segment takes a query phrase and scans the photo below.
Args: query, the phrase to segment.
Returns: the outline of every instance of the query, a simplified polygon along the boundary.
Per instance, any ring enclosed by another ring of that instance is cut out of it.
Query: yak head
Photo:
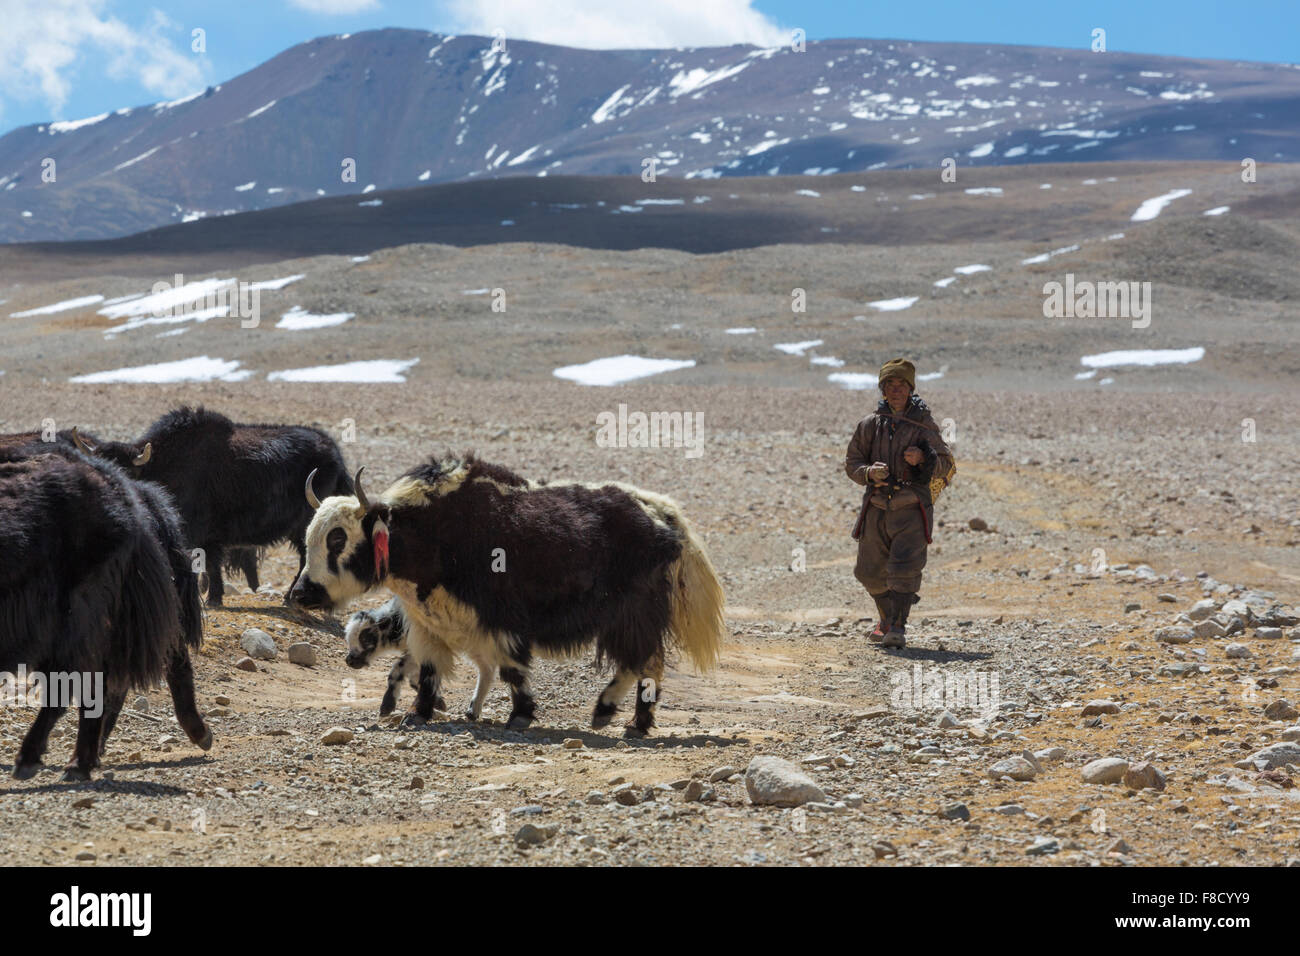
[[[391,604],[379,609],[358,611],[349,618],[345,631],[347,650],[346,664],[353,668],[361,668],[368,665],[376,652],[386,650],[398,650],[404,647],[404,620]]]
[[[102,442],[94,444],[79,434],[75,426],[71,431],[71,437],[77,448],[87,455],[111,461],[121,467],[134,478],[140,478],[144,467],[151,461],[153,448],[151,443],[146,443],[141,449],[129,443],[117,442]]]
[[[304,536],[308,561],[288,597],[291,603],[306,610],[331,610],[345,604],[381,583],[388,574],[389,550],[389,508],[382,504],[371,505],[361,485],[361,468],[354,479],[355,496],[331,496],[322,501],[317,498],[312,487],[315,470],[308,476],[305,489],[308,502],[316,512]]]

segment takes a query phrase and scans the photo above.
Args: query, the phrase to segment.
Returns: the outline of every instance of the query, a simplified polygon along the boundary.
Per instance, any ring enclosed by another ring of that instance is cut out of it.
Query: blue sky
[[[1088,48],[1094,27],[1105,28],[1108,50],[1223,59],[1300,63],[1300,0],[1247,0],[1238,4],[1201,0],[1091,0],[1087,2],[934,0],[882,3],[871,0],[361,0],[262,0],[258,3],[181,0],[154,3],[131,0],[0,0],[0,131],[52,119],[76,119],[118,108],[180,97],[253,68],[288,47],[316,36],[395,26],[442,32],[490,34],[498,26],[508,37],[591,47],[698,46],[780,42],[797,26],[812,40],[836,37],[873,37]],[[191,51],[191,30],[205,30],[206,52]]]

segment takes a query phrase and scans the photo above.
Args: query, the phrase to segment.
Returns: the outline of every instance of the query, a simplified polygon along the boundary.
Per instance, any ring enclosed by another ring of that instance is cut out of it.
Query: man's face
[[[886,400],[895,413],[901,412],[906,405],[910,394],[910,387],[906,381],[897,377],[891,377],[884,382],[882,388]]]

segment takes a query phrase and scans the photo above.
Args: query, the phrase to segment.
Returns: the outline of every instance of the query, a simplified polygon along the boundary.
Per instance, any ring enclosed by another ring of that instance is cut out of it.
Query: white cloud
[[[790,43],[790,31],[784,30],[762,13],[751,8],[752,0],[656,0],[652,3],[602,0],[553,0],[543,4],[532,0],[446,0],[445,4],[457,33],[490,36],[499,28],[509,38],[596,49],[631,48],[698,47],[749,43],[765,47]]]
[[[354,14],[368,10],[375,9],[379,6],[378,0],[289,0],[290,5],[312,13],[330,15]]]
[[[189,52],[188,41],[178,46],[173,39],[187,41],[189,35],[159,10],[153,10],[144,29],[137,29],[104,12],[105,0],[0,0],[0,99],[43,100],[55,114],[60,113],[77,81],[95,82],[100,71],[113,80],[131,79],[150,91],[170,98],[205,86],[205,66],[200,57]],[[78,67],[85,68],[80,77]]]

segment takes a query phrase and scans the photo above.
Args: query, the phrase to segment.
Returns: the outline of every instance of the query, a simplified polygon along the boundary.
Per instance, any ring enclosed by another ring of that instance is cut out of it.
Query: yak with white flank
[[[306,554],[304,535],[313,513],[303,499],[302,487],[308,473],[319,472],[321,488],[333,496],[352,493],[341,453],[333,440],[321,430],[299,426],[236,424],[224,415],[201,408],[181,407],[161,417],[135,444],[107,442],[88,448],[94,453],[130,467],[132,476],[161,484],[174,495],[191,545],[204,549],[209,580],[207,604],[221,607],[225,590],[221,571],[227,547],[247,546],[257,548],[288,540],[299,552],[301,574]]]
[[[703,546],[672,499],[621,484],[537,484],[471,455],[463,460],[433,460],[408,472],[371,504],[356,478],[356,494],[318,500],[309,479],[306,492],[317,512],[307,532],[308,562],[289,598],[305,609],[332,609],[382,585],[398,597],[408,624],[408,647],[422,669],[428,668],[435,696],[461,650],[478,665],[479,679],[467,716],[477,720],[496,671],[509,686],[512,702],[507,728],[528,727],[536,709],[528,680],[533,654],[572,655],[595,643],[598,662],[612,662],[615,675],[596,700],[592,726],[607,726],[626,692],[638,684],[635,712],[628,734],[643,735],[653,726],[667,647],[677,645],[702,671],[715,665],[723,637],[723,592]]]
[[[380,716],[386,716],[395,709],[401,684],[405,679],[417,692],[417,702],[411,712],[417,715],[423,711],[426,715],[433,709],[447,710],[443,698],[433,693],[431,668],[424,673],[409,651],[407,641],[408,625],[399,599],[393,598],[380,608],[358,611],[349,618],[345,631],[345,640],[349,650],[346,661],[350,667],[361,668],[367,666],[376,652],[387,650],[400,650],[402,655],[390,670],[385,694],[381,702]]]
[[[86,780],[97,766],[129,689],[155,686],[165,674],[179,722],[191,740],[207,751],[213,738],[196,708],[189,649],[200,646],[202,617],[196,581],[183,543],[180,519],[163,488],[130,479],[112,463],[87,457],[61,443],[48,443],[40,454],[15,445],[0,448],[0,613],[0,670],[13,673],[21,664],[46,675],[103,674],[103,702],[81,700],[75,756],[66,768],[65,779]],[[66,708],[66,700],[45,700],[15,759],[14,776],[24,780],[38,772],[51,729]]]

